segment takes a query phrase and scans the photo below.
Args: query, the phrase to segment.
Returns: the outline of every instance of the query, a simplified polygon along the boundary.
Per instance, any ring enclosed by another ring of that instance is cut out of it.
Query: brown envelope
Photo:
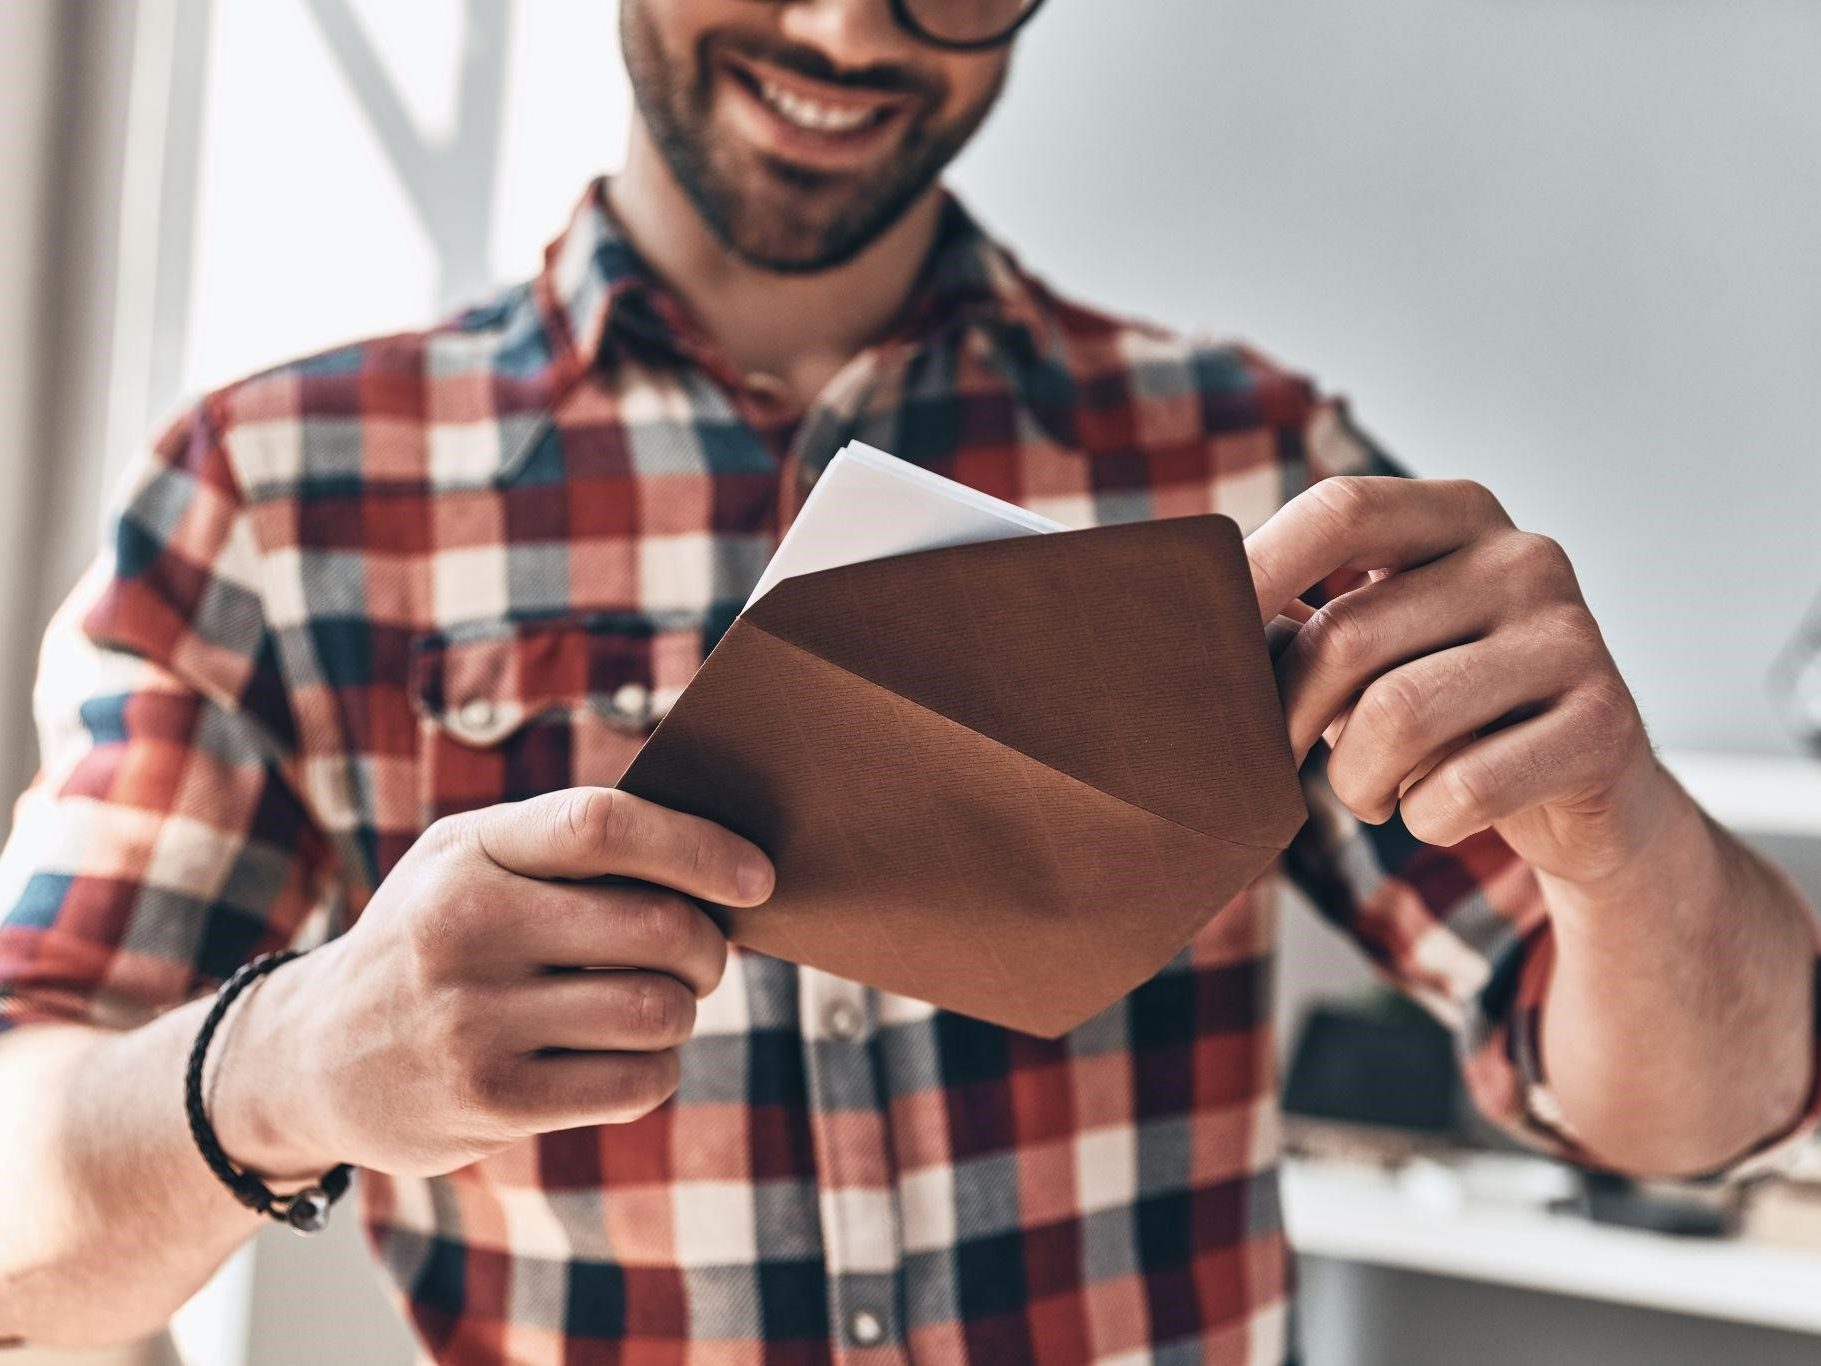
[[[1037,1035],[1055,1037],[1103,1010],[1155,972],[1287,845],[1306,817],[1239,531],[1228,518],[1212,515],[993,541],[856,564],[784,580],[735,622],[624,775],[623,790],[719,822],[765,848],[779,870],[776,894],[756,910],[713,909],[737,944]]]

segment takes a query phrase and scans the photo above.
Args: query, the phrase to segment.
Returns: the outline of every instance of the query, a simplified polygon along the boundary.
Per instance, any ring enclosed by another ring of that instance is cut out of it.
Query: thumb
[[[775,875],[770,861],[757,846],[710,821],[666,808],[612,788],[584,787],[555,791],[522,801],[487,808],[474,815],[472,829],[481,853],[501,868],[526,877],[568,879],[620,876],[668,887],[695,898],[726,905],[751,906],[763,902],[771,893]]]

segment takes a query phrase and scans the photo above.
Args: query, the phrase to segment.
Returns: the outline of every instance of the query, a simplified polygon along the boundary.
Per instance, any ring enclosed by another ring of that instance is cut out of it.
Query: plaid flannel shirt
[[[892,334],[854,358],[804,412],[733,368],[637,259],[593,185],[535,279],[426,332],[366,340],[225,386],[174,422],[135,471],[106,554],[53,624],[39,694],[44,763],[0,864],[0,1024],[67,1018],[127,1027],[209,989],[254,953],[341,932],[426,825],[444,814],[576,784],[612,784],[736,612],[818,470],[854,437],[1075,526],[1221,510],[1249,530],[1316,478],[1392,468],[1329,398],[1240,345],[1182,339],[1058,300],[950,204],[915,306]],[[736,948],[724,983],[703,1003],[674,1098],[634,1124],[550,1133],[432,1181],[364,1173],[360,1186],[371,1241],[429,1352],[444,1362],[1282,1361],[1288,1262],[1280,1221],[1269,971],[1278,906],[1295,887],[1392,977],[1460,1026],[1469,1089],[1488,1112],[1519,1126],[1549,943],[1535,878],[1491,833],[1445,850],[1354,821],[1323,784],[1319,757],[1304,771],[1313,816],[1284,859],[1224,908],[1165,970],[1088,1024],[1055,1041],[1027,1037]]]

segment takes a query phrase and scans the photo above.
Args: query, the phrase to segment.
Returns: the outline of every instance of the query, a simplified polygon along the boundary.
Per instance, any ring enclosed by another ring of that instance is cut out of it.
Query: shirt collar
[[[942,211],[932,255],[907,313],[906,329],[912,332],[939,327],[948,319],[958,319],[998,330],[1008,329],[1023,334],[1038,350],[1047,350],[1054,337],[1053,311],[1043,285],[1024,271],[1011,252],[992,239],[956,197],[944,190]]]
[[[636,251],[608,207],[606,176],[589,184],[564,231],[546,248],[544,267],[531,286],[560,384],[575,379],[595,363],[618,325],[634,317],[638,328],[649,333],[654,321],[674,332],[688,326],[683,312]],[[954,196],[945,190],[937,237],[922,278],[893,337],[907,341],[925,337],[957,322],[980,326],[992,333],[1017,333],[1036,354],[1046,354],[1053,344],[1055,325],[1044,286],[1024,272],[1010,252],[992,240]],[[636,297],[649,307],[626,307]]]

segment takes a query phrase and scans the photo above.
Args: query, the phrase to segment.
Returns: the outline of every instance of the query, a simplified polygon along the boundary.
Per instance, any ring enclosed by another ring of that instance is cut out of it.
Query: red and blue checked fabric
[[[208,990],[254,953],[341,932],[425,826],[443,814],[575,784],[612,784],[738,609],[818,470],[854,437],[1075,526],[1221,510],[1250,530],[1309,482],[1335,472],[1391,470],[1338,404],[1241,346],[1181,339],[1059,301],[950,204],[917,305],[893,334],[854,358],[806,412],[738,374],[644,267],[611,219],[597,182],[535,279],[426,332],[366,340],[213,391],[169,428],[135,472],[110,544],[52,627],[39,695],[44,762],[0,862],[0,1022],[72,1019],[126,1027]],[[1286,858],[1226,907],[1173,963],[1115,1007],[1058,1041],[1023,1036],[742,950],[702,1010],[674,1099],[634,1124],[553,1133],[432,1181],[362,1174],[361,1193],[374,1248],[431,1355],[446,1362],[818,1363],[1082,1361],[1280,1363],[1286,1351],[1287,1260],[1279,1212],[1269,979],[1278,906],[1298,890],[1389,973],[1461,1026],[1471,1089],[1496,1116],[1523,1122],[1521,1068],[1548,964],[1535,879],[1493,836],[1443,851],[1353,820],[1325,788],[1317,761],[1307,775],[1314,816]]]

